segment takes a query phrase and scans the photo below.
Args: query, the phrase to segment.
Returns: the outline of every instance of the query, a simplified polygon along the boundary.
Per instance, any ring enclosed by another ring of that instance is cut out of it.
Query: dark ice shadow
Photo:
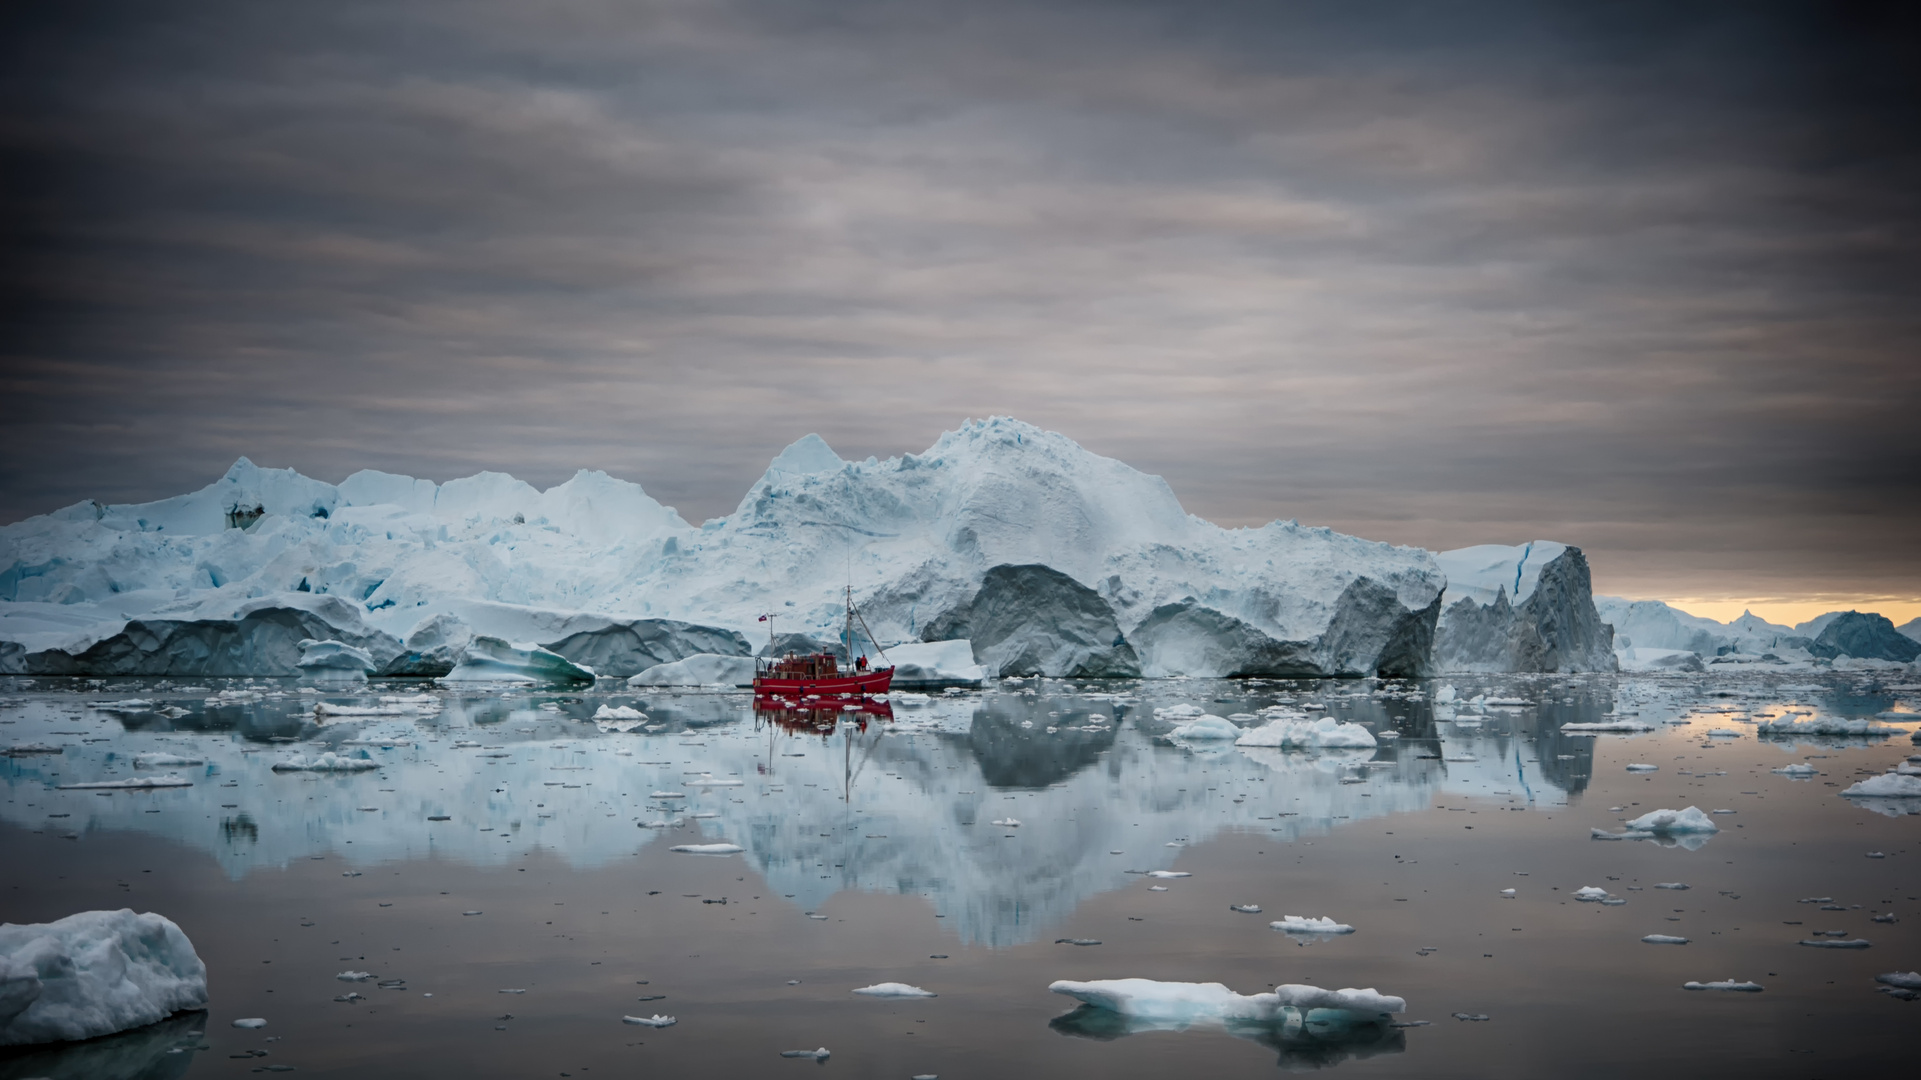
[[[1277,1051],[1277,1065],[1293,1072],[1333,1067],[1347,1061],[1406,1052],[1405,1032],[1381,1018],[1338,1009],[1316,1009],[1303,1012],[1290,1008],[1284,1010],[1284,1019],[1270,1023],[1231,1021],[1219,1027],[1232,1036],[1253,1041]],[[1154,1031],[1183,1031],[1213,1024],[1191,1024],[1132,1017],[1085,1003],[1074,1010],[1051,1019],[1049,1028],[1063,1035],[1100,1041],[1113,1041],[1129,1035]]]

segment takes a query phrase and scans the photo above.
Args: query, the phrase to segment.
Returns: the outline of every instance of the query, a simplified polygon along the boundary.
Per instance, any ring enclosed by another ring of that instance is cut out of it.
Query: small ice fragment
[[[651,1017],[622,1016],[622,1022],[629,1025],[663,1028],[675,1025],[677,1021],[676,1017],[655,1014]]]
[[[931,998],[937,995],[921,988],[900,982],[884,982],[856,989],[852,993],[865,996],[891,998]]]
[[[1186,872],[1163,870],[1148,871],[1146,876],[1156,878],[1164,879],[1187,878],[1192,876],[1190,872]]]
[[[1871,943],[1864,939],[1838,940],[1825,939],[1821,940],[1802,940],[1798,944],[1808,947],[1836,949],[1865,949],[1870,947]]]
[[[1500,890],[1500,895],[1506,898],[1516,898],[1517,890],[1513,888]]]
[[[1659,766],[1653,764],[1641,763],[1631,763],[1626,766],[1626,771],[1633,772],[1649,772],[1658,771]]]
[[[503,994],[521,995],[527,992],[524,988],[513,988],[511,989],[501,989],[496,992]]]
[[[729,843],[714,843],[710,844],[679,845],[671,847],[669,851],[690,854],[715,856],[730,855],[740,853],[745,849],[737,845]]]
[[[1151,891],[1163,892],[1168,891],[1167,887],[1158,885],[1152,885],[1148,887],[1150,892]]]
[[[1907,972],[1895,972],[1880,974],[1875,977],[1876,981],[1900,989],[1921,990],[1921,972],[1911,971]]]
[[[1246,904],[1242,905],[1230,905],[1230,910],[1242,913],[1256,914],[1261,913],[1262,909],[1259,904]]]
[[[813,920],[820,921],[825,921],[829,918],[826,916],[812,913],[808,913],[807,917]]]
[[[1656,883],[1654,887],[1658,889],[1683,891],[1687,890],[1691,887],[1685,883],[1677,882],[1668,882],[1666,883]]]
[[[1760,984],[1746,981],[1738,981],[1731,978],[1726,980],[1709,982],[1688,981],[1683,988],[1692,991],[1703,991],[1710,990],[1755,993],[1762,992],[1764,988]]]
[[[1627,822],[1626,826],[1629,830],[1650,832],[1662,834],[1699,832],[1704,833],[1718,832],[1719,828],[1698,807],[1690,806],[1683,810],[1660,809],[1652,811]]]
[[[268,1022],[263,1018],[243,1018],[232,1021],[231,1026],[240,1029],[257,1029],[265,1027]]]
[[[807,1058],[825,1062],[830,1056],[829,1050],[824,1046],[814,1050],[789,1050],[780,1052],[780,1056],[784,1058]]]
[[[1461,1012],[1450,1014],[1458,1020],[1476,1022],[1486,1022],[1491,1018],[1486,1014],[1477,1014]]]
[[[1019,827],[1022,823],[1015,818],[1010,817],[1003,819],[996,819],[991,822],[992,825],[1003,827]]]
[[[336,978],[341,981],[354,982],[358,982],[365,981],[373,977],[371,973],[362,971],[347,970],[337,974]]]
[[[1597,902],[1607,899],[1610,895],[1604,888],[1593,886],[1584,886],[1571,894],[1576,901],[1591,902]]]
[[[464,916],[478,916],[483,914],[483,911],[477,910],[468,910],[461,913]]]
[[[1339,923],[1327,916],[1315,917],[1306,917],[1294,915],[1284,915],[1282,920],[1269,923],[1272,929],[1290,933],[1342,935],[1354,933],[1354,926]]]
[[[1886,857],[1884,852],[1867,852],[1865,857],[1873,859],[1881,859]]]
[[[1649,934],[1640,939],[1643,943],[1662,945],[1687,945],[1690,939],[1676,936],[1656,934]]]
[[[657,791],[650,794],[649,798],[656,799],[678,799],[686,797],[684,793],[676,792]]]
[[[1056,944],[1068,944],[1078,946],[1093,946],[1102,945],[1101,941],[1097,939],[1077,938],[1060,938],[1055,941]]]
[[[1794,777],[1810,777],[1816,774],[1816,770],[1813,766],[1802,763],[1795,763],[1787,766],[1771,770],[1772,773]]]

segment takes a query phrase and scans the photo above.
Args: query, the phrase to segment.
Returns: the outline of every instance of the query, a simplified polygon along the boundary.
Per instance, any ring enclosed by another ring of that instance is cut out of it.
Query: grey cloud
[[[86,498],[147,499],[199,485],[239,454],[333,479],[365,466],[445,478],[491,467],[549,484],[585,464],[632,478],[694,518],[727,512],[774,451],[812,429],[850,456],[916,451],[969,414],[1014,413],[1168,478],[1189,509],[1231,525],[1288,517],[1429,547],[1553,535],[1586,545],[1603,588],[1921,592],[1911,555],[1921,463],[1907,431],[1921,398],[1914,303],[1921,160],[1900,124],[1917,99],[1899,12],[1784,5],[1341,5],[498,2],[27,7],[0,28],[0,197],[8,242],[0,262],[1,520]]]

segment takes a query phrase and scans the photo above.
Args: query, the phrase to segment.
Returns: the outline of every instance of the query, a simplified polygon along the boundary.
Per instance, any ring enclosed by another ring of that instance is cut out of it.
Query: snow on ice
[[[160,915],[123,910],[82,912],[45,924],[0,924],[0,1047],[88,1039],[153,1023],[178,1011],[205,1007],[207,1000],[206,967],[179,926]]]

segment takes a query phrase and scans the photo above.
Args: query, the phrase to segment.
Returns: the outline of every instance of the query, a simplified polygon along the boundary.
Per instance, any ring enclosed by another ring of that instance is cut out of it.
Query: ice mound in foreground
[[[513,682],[524,683],[591,682],[596,678],[594,672],[575,664],[560,654],[530,643],[515,644],[487,635],[476,635],[468,643],[458,666],[442,679],[449,682]]]
[[[203,1008],[207,1002],[206,968],[183,931],[161,915],[124,910],[83,912],[46,924],[0,924],[0,1047],[88,1039],[154,1023],[182,1010]]]
[[[1270,720],[1263,726],[1241,734],[1236,740],[1237,746],[1297,748],[1373,748],[1377,746],[1376,737],[1362,725],[1324,716],[1316,719],[1278,717]]]
[[[1184,983],[1132,978],[1083,982],[1062,980],[1050,984],[1049,991],[1069,996],[1087,1004],[1131,1017],[1181,1024],[1271,1023],[1284,1018],[1283,1010],[1339,1010],[1372,1015],[1404,1012],[1406,1005],[1404,999],[1378,993],[1373,988],[1330,990],[1303,984],[1283,984],[1270,993],[1241,995],[1218,983]]]

